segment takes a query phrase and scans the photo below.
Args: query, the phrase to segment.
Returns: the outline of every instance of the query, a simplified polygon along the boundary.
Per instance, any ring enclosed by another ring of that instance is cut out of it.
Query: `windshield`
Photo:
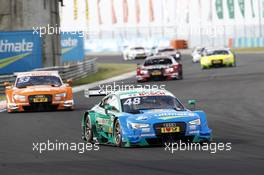
[[[156,58],[154,59],[149,59],[145,61],[144,66],[159,65],[163,65],[172,64],[172,60],[168,58]]]
[[[21,88],[29,86],[41,85],[45,85],[60,86],[62,85],[62,83],[59,77],[55,76],[26,76],[18,78],[16,83],[16,87]]]
[[[161,49],[157,51],[159,52],[171,52],[176,50],[172,48],[164,48],[166,49]]]
[[[226,50],[217,50],[213,51],[207,51],[206,55],[208,56],[215,55],[227,55],[230,53]]]
[[[171,96],[143,96],[141,97],[133,97],[129,98],[121,99],[122,111],[128,113],[140,113],[140,110],[163,109],[173,109],[179,111],[185,110],[182,104],[175,98]]]

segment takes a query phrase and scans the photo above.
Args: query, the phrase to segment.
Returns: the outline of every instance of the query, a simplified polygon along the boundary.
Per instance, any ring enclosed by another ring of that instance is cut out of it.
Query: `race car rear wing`
[[[84,92],[84,96],[87,98],[94,96],[105,96],[109,94],[110,92],[107,91],[103,89],[85,89]]]

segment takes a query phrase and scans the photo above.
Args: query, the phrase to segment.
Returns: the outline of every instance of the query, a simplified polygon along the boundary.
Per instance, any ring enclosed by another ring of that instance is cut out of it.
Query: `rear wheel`
[[[93,139],[92,125],[90,121],[90,117],[88,115],[86,118],[85,125],[86,123],[85,128],[85,138],[87,142],[92,143]]]
[[[205,66],[201,66],[201,69],[206,69],[206,67]]]
[[[116,146],[121,147],[122,145],[122,133],[119,121],[117,119],[114,125],[114,138],[116,145]]]
[[[183,74],[182,70],[179,74],[179,80],[182,80],[183,78]]]

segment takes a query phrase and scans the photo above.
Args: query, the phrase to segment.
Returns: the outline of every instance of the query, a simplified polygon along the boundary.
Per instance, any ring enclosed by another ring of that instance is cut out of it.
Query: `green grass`
[[[80,79],[73,82],[73,86],[76,86],[90,83],[106,79],[123,74],[123,73],[127,73],[132,71],[136,71],[136,65],[134,64],[97,64],[98,68],[98,72],[97,73],[91,74],[85,77]]]
[[[253,53],[258,52],[256,53],[260,52],[258,53],[264,52],[264,47],[257,47],[255,48],[242,48],[232,49],[232,51],[234,51],[236,53]]]

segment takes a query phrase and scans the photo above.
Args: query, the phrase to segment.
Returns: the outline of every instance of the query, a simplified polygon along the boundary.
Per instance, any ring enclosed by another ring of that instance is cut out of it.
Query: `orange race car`
[[[68,79],[67,84],[64,84],[60,76],[57,71],[34,71],[32,72],[27,72],[15,73],[16,78],[14,86],[7,82],[5,84],[6,88],[7,110],[9,112],[35,111],[58,110],[72,110],[74,104],[72,90],[71,85],[72,81]]]

